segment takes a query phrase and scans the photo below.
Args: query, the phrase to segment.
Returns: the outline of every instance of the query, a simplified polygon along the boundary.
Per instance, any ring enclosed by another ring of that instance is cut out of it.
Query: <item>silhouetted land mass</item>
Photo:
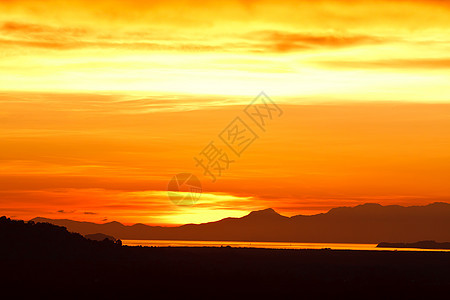
[[[377,247],[388,248],[407,248],[428,249],[450,249],[450,242],[445,242],[441,243],[434,241],[418,241],[420,242],[408,243],[396,243],[382,242],[377,245]]]
[[[118,222],[112,222],[101,224],[74,221],[62,219],[56,220],[35,217],[34,221],[47,222],[66,227],[71,231],[83,234],[102,233],[122,239],[175,240],[197,240],[275,242],[317,242],[330,243],[334,242],[361,243],[378,243],[382,241],[394,241],[413,242],[423,240],[433,240],[441,242],[450,241],[450,203],[433,203],[425,206],[415,206],[405,207],[396,205],[384,206],[377,204],[366,204],[353,207],[342,207],[334,208],[326,213],[309,216],[299,215],[290,217],[282,216],[272,209],[267,209],[253,212],[241,218],[226,218],[219,221],[201,224],[191,224],[175,227],[148,226],[143,224],[137,224],[130,226],[126,226]]]
[[[32,221],[27,222],[14,220],[4,217],[0,217],[0,237],[1,247],[0,254],[5,257],[10,256],[20,257],[23,255],[29,258],[36,257],[42,258],[51,255],[52,258],[83,257],[104,253],[106,251],[117,245],[114,241],[110,240],[96,241],[88,239],[77,233],[68,232],[66,228],[47,223],[36,223]]]
[[[0,284],[3,297],[13,292],[14,299],[32,295],[34,299],[49,298],[123,298],[129,299],[135,296],[154,298],[222,298],[227,297],[238,298],[273,297],[278,299],[287,297],[319,299],[325,297],[336,299],[356,297],[366,299],[413,298],[430,299],[447,294],[450,287],[450,253],[440,252],[301,250],[281,250],[221,247],[181,248],[134,247],[122,246],[107,240],[102,242],[89,240],[78,234],[69,232],[64,228],[49,224],[15,221],[2,217],[0,221]]]
[[[108,240],[115,242],[117,240],[112,236],[101,233],[96,233],[94,234],[89,234],[85,235],[85,238],[96,241],[104,241],[105,239]]]

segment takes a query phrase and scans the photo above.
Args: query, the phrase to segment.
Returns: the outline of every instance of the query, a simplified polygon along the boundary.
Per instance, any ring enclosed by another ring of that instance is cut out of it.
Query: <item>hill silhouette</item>
[[[126,226],[118,222],[112,222],[101,224],[60,219],[34,218],[35,222],[47,222],[66,227],[71,231],[83,234],[101,233],[125,239],[200,240],[240,241],[281,242],[324,242],[377,243],[384,241],[391,241],[414,242],[420,240],[434,240],[444,242],[450,240],[450,203],[433,203],[425,206],[414,206],[406,207],[395,205],[384,206],[377,204],[365,204],[352,207],[342,207],[334,208],[326,213],[309,216],[299,215],[290,217],[282,216],[272,209],[267,209],[253,212],[241,218],[226,218],[219,221],[201,224],[190,224],[174,227],[149,226],[142,224]]]
[[[12,220],[3,216],[0,219],[0,242],[1,240],[0,254],[3,258],[12,257],[20,258],[21,257],[39,257],[66,258],[71,257],[73,258],[90,256],[102,253],[102,255],[118,245],[114,241],[110,240],[96,241],[88,239],[77,233],[69,232],[66,228],[47,223],[36,223],[33,221],[26,222],[19,220]]]

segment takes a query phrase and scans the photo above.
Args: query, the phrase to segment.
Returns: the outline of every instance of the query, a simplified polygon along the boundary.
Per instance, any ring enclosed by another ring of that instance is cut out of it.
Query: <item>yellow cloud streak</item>
[[[2,1],[0,39],[5,59],[0,60],[0,90],[59,91],[139,91],[144,92],[231,95],[253,95],[264,89],[270,94],[290,96],[332,95],[337,98],[430,101],[446,101],[449,94],[447,83],[449,79],[448,64],[441,68],[422,62],[428,59],[448,60],[449,36],[450,27],[448,23],[449,6],[442,2],[430,1],[375,2],[369,1],[292,1],[280,3],[272,1],[187,2],[183,1],[98,1],[94,2],[76,1],[48,1]],[[379,62],[385,62],[386,68],[378,68]]]

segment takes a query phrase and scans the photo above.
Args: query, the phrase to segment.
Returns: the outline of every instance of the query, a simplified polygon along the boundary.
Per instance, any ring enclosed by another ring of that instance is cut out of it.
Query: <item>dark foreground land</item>
[[[162,248],[124,247],[110,241],[99,242],[86,239],[80,235],[68,232],[62,227],[41,223],[33,224],[0,218],[0,286],[3,293],[13,291],[17,297],[23,294],[40,294],[49,297],[56,296],[60,298],[130,297],[140,294],[148,298],[172,297],[221,298],[225,296],[233,298],[267,296],[304,298],[308,296],[314,299],[325,297],[336,298],[348,297],[390,299],[446,297],[450,290],[450,253],[438,252],[303,250],[285,250],[230,248]]]

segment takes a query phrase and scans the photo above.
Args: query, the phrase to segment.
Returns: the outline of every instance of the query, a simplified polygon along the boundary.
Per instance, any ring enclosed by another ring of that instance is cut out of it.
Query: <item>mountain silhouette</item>
[[[122,239],[201,240],[241,241],[282,242],[322,242],[377,243],[384,241],[399,242],[415,242],[421,240],[432,240],[444,242],[450,240],[450,204],[439,202],[421,206],[413,206],[405,207],[397,205],[384,206],[371,203],[350,207],[342,207],[334,208],[327,212],[315,215],[300,215],[289,217],[283,216],[270,208],[252,212],[242,218],[227,218],[214,222],[199,224],[190,224],[174,227],[149,226],[142,224],[127,226],[117,222],[112,222],[101,224],[60,219],[34,218],[34,222],[45,222],[66,227],[70,231],[84,234],[102,233]]]

